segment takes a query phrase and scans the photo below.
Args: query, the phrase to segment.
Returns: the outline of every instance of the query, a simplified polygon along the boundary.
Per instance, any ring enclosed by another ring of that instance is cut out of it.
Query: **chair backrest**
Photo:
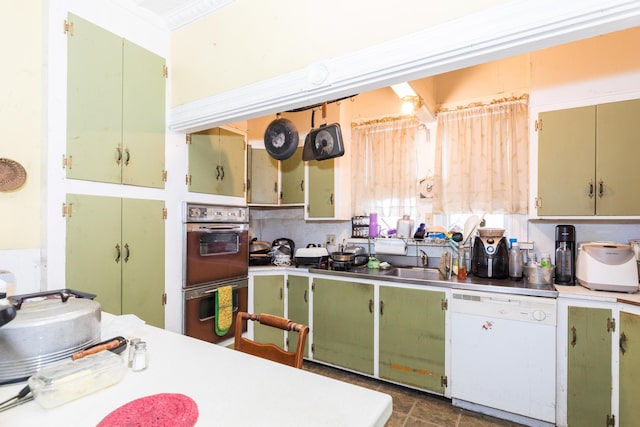
[[[306,338],[309,331],[309,327],[305,325],[295,323],[288,319],[270,314],[254,314],[243,312],[238,312],[235,327],[235,336],[234,349],[246,353],[298,368],[302,367]],[[259,343],[248,339],[242,336],[243,324],[247,320],[257,321],[261,324],[280,329],[284,331],[292,331],[298,333],[298,343],[295,351],[286,351],[272,343]]]

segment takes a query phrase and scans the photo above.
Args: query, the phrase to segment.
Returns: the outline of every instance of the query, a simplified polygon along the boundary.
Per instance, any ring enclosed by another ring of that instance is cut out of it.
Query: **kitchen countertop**
[[[127,371],[122,381],[115,385],[56,408],[44,409],[35,401],[28,402],[0,414],[2,426],[41,425],[88,426],[97,424],[112,411],[133,400],[158,393],[181,393],[194,399],[198,406],[199,414],[197,426],[383,426],[392,413],[392,398],[386,394],[252,356],[144,324],[135,335],[148,343],[149,367],[143,372]],[[0,387],[0,401],[7,399],[24,387],[25,383]],[[117,316],[103,313],[103,328]]]
[[[363,267],[361,268],[355,268],[348,271],[339,271],[309,268],[309,272],[316,274],[324,274],[345,277],[352,277],[364,279],[381,280],[402,283],[443,287],[454,289],[472,290],[499,293],[523,295],[556,298],[559,293],[553,285],[540,285],[527,283],[525,280],[518,281],[514,281],[507,279],[488,279],[469,276],[463,281],[459,281],[455,275],[450,280],[426,280],[396,277],[388,274],[392,270],[378,269],[370,269]]]

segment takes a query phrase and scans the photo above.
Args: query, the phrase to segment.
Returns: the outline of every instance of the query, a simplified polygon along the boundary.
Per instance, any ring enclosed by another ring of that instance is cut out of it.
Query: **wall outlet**
[[[327,244],[334,245],[336,244],[336,235],[332,234],[329,234],[326,236],[326,240]]]

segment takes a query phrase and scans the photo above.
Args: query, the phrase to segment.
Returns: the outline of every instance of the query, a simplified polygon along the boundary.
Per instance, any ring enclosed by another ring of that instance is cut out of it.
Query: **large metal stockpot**
[[[66,358],[79,351],[100,341],[101,331],[101,305],[91,299],[96,296],[66,289],[33,294],[12,296],[8,299],[17,310],[15,318],[0,328],[0,384],[24,380],[41,368],[53,362]]]

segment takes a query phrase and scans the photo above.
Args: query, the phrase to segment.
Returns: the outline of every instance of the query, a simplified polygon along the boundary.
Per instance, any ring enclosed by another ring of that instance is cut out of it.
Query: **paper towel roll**
[[[406,255],[407,251],[407,247],[406,242],[400,239],[376,239],[375,244],[375,253],[378,254]]]

